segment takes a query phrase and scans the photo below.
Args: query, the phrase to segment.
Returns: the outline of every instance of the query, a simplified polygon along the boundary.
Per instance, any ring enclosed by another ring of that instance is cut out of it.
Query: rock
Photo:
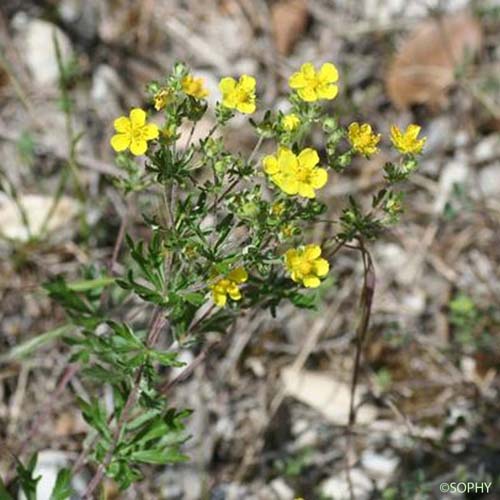
[[[48,22],[37,19],[32,19],[25,16],[17,18],[14,24],[18,29],[17,37],[19,46],[23,47],[22,53],[26,64],[33,78],[34,83],[40,86],[51,86],[57,84],[59,76],[59,71],[54,41],[54,35],[57,39],[60,47],[62,61],[65,63],[72,57],[72,48],[69,38],[56,26]]]
[[[112,67],[105,64],[101,64],[95,70],[93,76],[90,94],[91,98],[95,105],[96,112],[103,120],[108,121],[117,116],[123,114],[118,96],[122,93],[124,86],[122,81],[116,71]]]
[[[487,197],[497,195],[500,193],[500,161],[493,164],[482,169],[479,173],[479,185],[481,189],[481,194]]]
[[[286,482],[280,477],[278,477],[272,481],[271,480],[270,486],[274,492],[278,500],[293,500],[294,496],[294,492]]]
[[[293,367],[289,366],[282,369],[281,376],[287,395],[291,396],[317,410],[332,423],[340,425],[346,425],[348,421],[350,402],[350,386],[335,379],[331,373],[307,371],[296,371]],[[365,404],[358,408],[356,415],[356,423],[367,424],[375,420],[377,413],[374,407]],[[359,395],[363,387],[358,386],[354,404],[358,405],[360,401]]]
[[[6,237],[13,240],[27,241],[30,236],[40,236],[47,215],[50,211],[53,204],[53,197],[34,194],[26,194],[18,197],[18,202],[24,209],[29,229],[27,228],[22,216],[18,205],[11,199],[6,197],[0,198],[0,232]],[[78,213],[78,203],[70,197],[63,196],[59,201],[48,222],[46,228],[47,232],[51,232],[61,228],[67,228],[70,226],[69,221]]]
[[[469,175],[469,171],[466,160],[462,155],[457,155],[457,157],[449,162],[442,171],[439,181],[439,190],[434,203],[434,211],[441,214],[452,193],[455,184],[461,184],[465,183]]]
[[[500,153],[500,140],[497,134],[491,134],[480,141],[475,147],[472,154],[473,157],[476,162],[482,162],[487,161],[491,159]]]
[[[383,489],[391,481],[399,463],[399,459],[393,454],[382,454],[367,450],[361,455],[361,464],[371,478],[375,480],[378,488]]]
[[[351,498],[349,489],[349,485],[346,473],[347,472],[343,471],[342,472],[325,480],[320,484],[319,488],[322,496],[330,499],[339,500],[348,500]],[[353,488],[354,497],[358,500],[364,500],[368,499],[373,488],[370,479],[358,468],[353,468],[350,472],[351,483]]]
[[[32,477],[42,476],[37,485],[36,498],[39,500],[50,500],[52,490],[55,484],[58,472],[67,465],[67,458],[65,453],[63,452],[51,450],[45,450],[38,453],[38,458],[37,463]],[[26,498],[22,492],[19,497],[19,498],[23,500]]]

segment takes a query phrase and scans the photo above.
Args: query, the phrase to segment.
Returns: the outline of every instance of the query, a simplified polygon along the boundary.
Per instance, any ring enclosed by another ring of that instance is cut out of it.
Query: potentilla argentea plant
[[[412,124],[404,131],[393,125],[389,133],[396,161],[384,165],[384,185],[373,197],[369,211],[356,198],[349,196],[338,220],[329,221],[332,232],[319,241],[311,239],[312,227],[326,216],[328,202],[320,200],[333,172],[344,173],[356,156],[370,157],[377,154],[382,138],[368,123],[352,123],[344,129],[339,117],[324,109],[323,103],[337,97],[339,74],[332,62],[318,68],[308,62],[289,77],[290,111],[286,113],[260,110],[253,76],[225,77],[219,82],[220,98],[213,111],[217,121],[205,137],[193,142],[195,128],[208,110],[204,80],[191,74],[185,64],[178,63],[164,80],[151,82],[147,88],[150,103],[145,110],[137,107],[114,121],[115,134],[109,141],[124,175],[115,180],[129,206],[133,198],[144,203],[144,224],[150,235],[143,241],[126,235],[128,250],[117,277],[86,268],[83,281],[76,287],[60,278],[46,285],[50,295],[60,302],[79,332],[66,339],[74,348],[73,361],[81,366],[83,375],[101,384],[89,384],[90,399],[79,401],[85,419],[94,430],[73,470],[75,474],[88,459],[97,467],[83,497],[92,498],[105,475],[114,479],[124,489],[141,479],[142,464],[168,464],[187,459],[181,449],[187,437],[183,425],[190,411],[170,408],[166,396],[178,379],[168,381],[166,369],[183,365],[177,358],[180,347],[203,343],[206,332],[225,332],[241,311],[257,307],[274,311],[286,300],[302,308],[314,308],[320,295],[313,290],[331,285],[330,275],[334,255],[345,246],[360,250],[365,269],[365,294],[358,331],[360,345],[367,328],[373,285],[370,281],[370,260],[367,246],[385,227],[396,222],[403,210],[402,193],[398,188],[416,168],[426,138],[419,138],[420,127]],[[227,149],[220,131],[237,114],[254,115],[262,118],[249,118],[256,135],[255,148],[249,156]],[[140,315],[125,320],[128,305],[141,300],[147,319]],[[318,152],[309,141],[312,129],[322,130],[325,146]],[[112,389],[113,409],[102,403],[102,383]],[[273,152],[260,158],[259,151],[264,139],[273,144]],[[160,336],[167,336],[172,346],[168,351],[158,348]],[[191,126],[188,137],[179,142],[181,124]]]

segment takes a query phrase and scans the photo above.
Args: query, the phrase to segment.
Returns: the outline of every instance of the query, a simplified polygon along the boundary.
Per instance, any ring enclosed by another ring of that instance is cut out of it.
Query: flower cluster
[[[246,282],[248,278],[248,272],[242,267],[238,267],[233,270],[225,277],[218,280],[210,286],[212,292],[212,296],[215,304],[220,307],[224,307],[226,305],[228,295],[232,300],[237,301],[242,298],[239,285]]]
[[[315,198],[316,194],[314,190],[322,188],[326,184],[328,177],[327,171],[323,168],[316,166],[319,162],[319,157],[316,151],[310,148],[306,148],[296,155],[287,147],[281,146],[276,155],[268,155],[263,160],[264,171],[268,174],[270,178],[282,191],[288,195],[298,195],[307,198]]]
[[[320,246],[314,244],[310,244],[303,247],[288,250],[285,255],[285,265],[293,281],[297,282],[308,288],[317,288],[320,284],[320,278],[324,277],[329,271],[329,264],[327,260],[321,257],[322,252]]]
[[[327,168],[320,166],[320,159],[316,150],[310,147],[300,148],[304,131],[310,129],[312,123],[322,120],[323,128],[329,135],[327,146],[327,164],[341,172],[351,161],[353,153],[358,153],[368,158],[377,153],[381,138],[368,123],[353,122],[344,130],[336,119],[327,116],[321,120],[318,106],[307,106],[315,101],[335,99],[338,92],[338,71],[334,64],[327,62],[318,69],[308,61],[289,77],[291,110],[286,114],[279,113],[275,122],[261,130],[274,131],[279,142],[276,153],[265,156],[262,160],[263,169],[268,178],[281,192],[267,210],[280,243],[301,235],[300,220],[287,218],[290,210],[307,213],[316,197],[317,191],[325,186],[328,180]],[[181,122],[175,119],[179,109],[193,109],[185,115],[195,122],[204,110],[198,101],[207,97],[208,93],[202,78],[196,77],[183,67],[165,84],[155,86],[151,101],[156,111],[167,110],[166,121],[160,132],[155,124],[146,122],[146,112],[138,107],[131,110],[129,117],[120,117],[113,123],[117,132],[111,139],[111,146],[118,152],[128,150],[135,156],[146,154],[149,142],[156,139],[164,147],[176,140],[178,128]],[[330,268],[328,262],[321,257],[321,248],[316,244],[287,250],[284,256],[285,267],[293,281],[307,288],[317,287]],[[256,111],[256,79],[244,74],[237,80],[229,76],[221,78],[219,85],[221,95],[219,124],[224,124],[234,111],[249,115]],[[421,153],[426,138],[419,138],[420,127],[411,123],[404,132],[396,126],[391,126],[391,139],[393,146],[406,158],[399,166],[388,162],[384,168],[390,183],[405,180],[416,164],[412,155]],[[241,299],[240,285],[249,279],[245,267],[239,267],[208,285],[215,304],[220,307],[228,305],[228,296],[233,302]],[[242,194],[236,214],[249,220],[259,217],[260,197],[254,193],[250,197]],[[381,194],[377,203],[382,203],[384,211],[394,219],[400,211],[400,194]],[[352,228],[343,236],[349,239],[355,230],[356,208],[344,211],[342,224],[351,224]],[[214,164],[215,176],[222,174],[229,165],[228,156],[221,156]],[[337,154],[337,145],[344,136],[352,148],[343,154]],[[211,153],[209,148],[218,144],[211,139],[204,145],[206,154],[218,156],[217,147]],[[182,107],[175,107],[179,99],[184,99]],[[289,197],[285,203],[283,194]],[[295,133],[300,128],[300,136]],[[331,155],[336,155],[332,162]]]

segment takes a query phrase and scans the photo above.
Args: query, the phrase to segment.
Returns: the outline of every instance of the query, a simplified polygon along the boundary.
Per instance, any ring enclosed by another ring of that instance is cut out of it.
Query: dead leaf
[[[395,106],[400,109],[404,109],[413,104],[423,104],[428,106],[432,109],[439,109],[446,103],[448,91],[455,81],[455,69],[466,59],[477,54],[482,46],[483,36],[481,25],[470,13],[465,11],[440,19],[430,19],[419,24],[403,43],[396,55],[386,75],[386,86],[389,97]]]
[[[322,413],[325,418],[338,425],[344,425],[348,423],[350,404],[350,386],[334,378],[331,373],[308,371],[298,371],[289,365],[281,370],[281,377],[287,394],[295,398]],[[377,413],[375,407],[364,404],[358,408],[356,414],[356,423],[367,424],[375,420]],[[360,387],[358,386],[355,398],[355,406],[360,404]]]
[[[308,13],[307,0],[281,0],[271,6],[271,13],[273,32],[277,51],[282,55],[286,55],[290,54],[293,48],[307,27]]]

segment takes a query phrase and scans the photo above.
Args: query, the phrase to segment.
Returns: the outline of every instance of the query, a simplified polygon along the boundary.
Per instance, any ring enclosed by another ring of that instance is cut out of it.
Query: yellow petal
[[[325,84],[327,85],[322,85],[317,88],[316,91],[318,98],[330,100],[335,98],[337,96],[338,92],[338,87],[337,85],[329,84]]]
[[[219,88],[223,95],[227,95],[228,94],[234,90],[236,85],[236,81],[231,77],[225,77],[220,80],[219,84]]]
[[[240,291],[238,287],[235,286],[234,288],[230,288],[228,291],[229,295],[231,298],[231,299],[236,301],[241,300],[242,296]]]
[[[334,64],[330,63],[324,63],[318,73],[318,78],[321,83],[332,83],[337,81],[339,76],[338,71]]]
[[[120,152],[125,150],[129,147],[130,143],[130,136],[127,134],[115,134],[111,139],[110,143],[112,147],[116,152]]]
[[[213,295],[213,299],[215,304],[220,307],[224,307],[225,306],[227,302],[227,298],[225,293],[215,293],[214,291]]]
[[[304,76],[307,79],[314,79],[316,76],[316,72],[314,66],[311,62],[307,62],[301,65],[300,71]]]
[[[320,284],[321,283],[318,277],[311,275],[310,275],[303,278],[303,283],[306,288],[317,288]]]
[[[312,244],[310,244],[305,247],[304,251],[304,255],[307,260],[313,260],[319,258],[321,254],[321,247],[318,245]]]
[[[319,162],[319,158],[318,154],[314,149],[310,148],[305,148],[307,149],[302,150],[298,157],[298,161],[301,166],[308,168],[313,168]]]
[[[315,198],[315,192],[313,188],[310,184],[302,182],[299,182],[298,187],[298,194],[303,197],[311,199]]]
[[[229,273],[227,277],[231,280],[235,282],[240,283],[246,282],[248,278],[248,274],[244,267],[238,267],[233,270]]]
[[[304,76],[301,72],[297,72],[293,74],[289,77],[288,83],[291,89],[299,89],[304,87],[308,84]]]
[[[314,263],[314,267],[316,275],[320,277],[325,276],[329,271],[330,266],[327,260],[322,258],[318,258]]]
[[[299,182],[295,179],[291,178],[293,179],[282,179],[278,184],[278,185],[282,191],[289,195],[294,195],[298,193],[299,187]]]
[[[139,108],[135,108],[130,111],[130,120],[132,128],[137,128],[141,127],[145,124],[146,120],[146,115],[145,111]]]
[[[421,129],[421,127],[417,125],[413,124],[410,124],[407,128],[405,135],[413,139],[416,139]]]
[[[298,90],[298,94],[300,98],[306,102],[312,102],[317,101],[318,97],[316,93],[313,89],[309,87],[305,87]]]
[[[144,140],[133,140],[130,145],[130,151],[136,156],[140,156],[144,154],[147,150],[147,142]]]
[[[129,132],[131,127],[130,120],[130,119],[124,116],[115,119],[114,122],[114,127],[117,132],[121,133],[125,133]]]
[[[159,130],[156,124],[151,123],[146,125],[143,128],[144,137],[146,140],[150,140],[158,138],[159,134]]]
[[[293,152],[289,148],[281,147],[278,152],[278,162],[280,170],[287,172],[294,172],[297,168],[297,158]]]
[[[263,158],[263,166],[264,170],[267,174],[272,175],[278,172],[279,171],[278,162],[275,156],[271,155],[269,155]]]
[[[240,77],[239,82],[239,86],[244,90],[249,93],[253,93],[255,91],[256,85],[256,81],[254,77],[245,74]]]
[[[326,170],[322,168],[315,168],[310,178],[311,184],[315,189],[319,189],[323,187],[326,183],[328,179],[328,174]]]
[[[255,112],[256,108],[255,102],[250,101],[252,102],[239,102],[236,106],[237,110],[242,113],[247,114],[251,114]]]

